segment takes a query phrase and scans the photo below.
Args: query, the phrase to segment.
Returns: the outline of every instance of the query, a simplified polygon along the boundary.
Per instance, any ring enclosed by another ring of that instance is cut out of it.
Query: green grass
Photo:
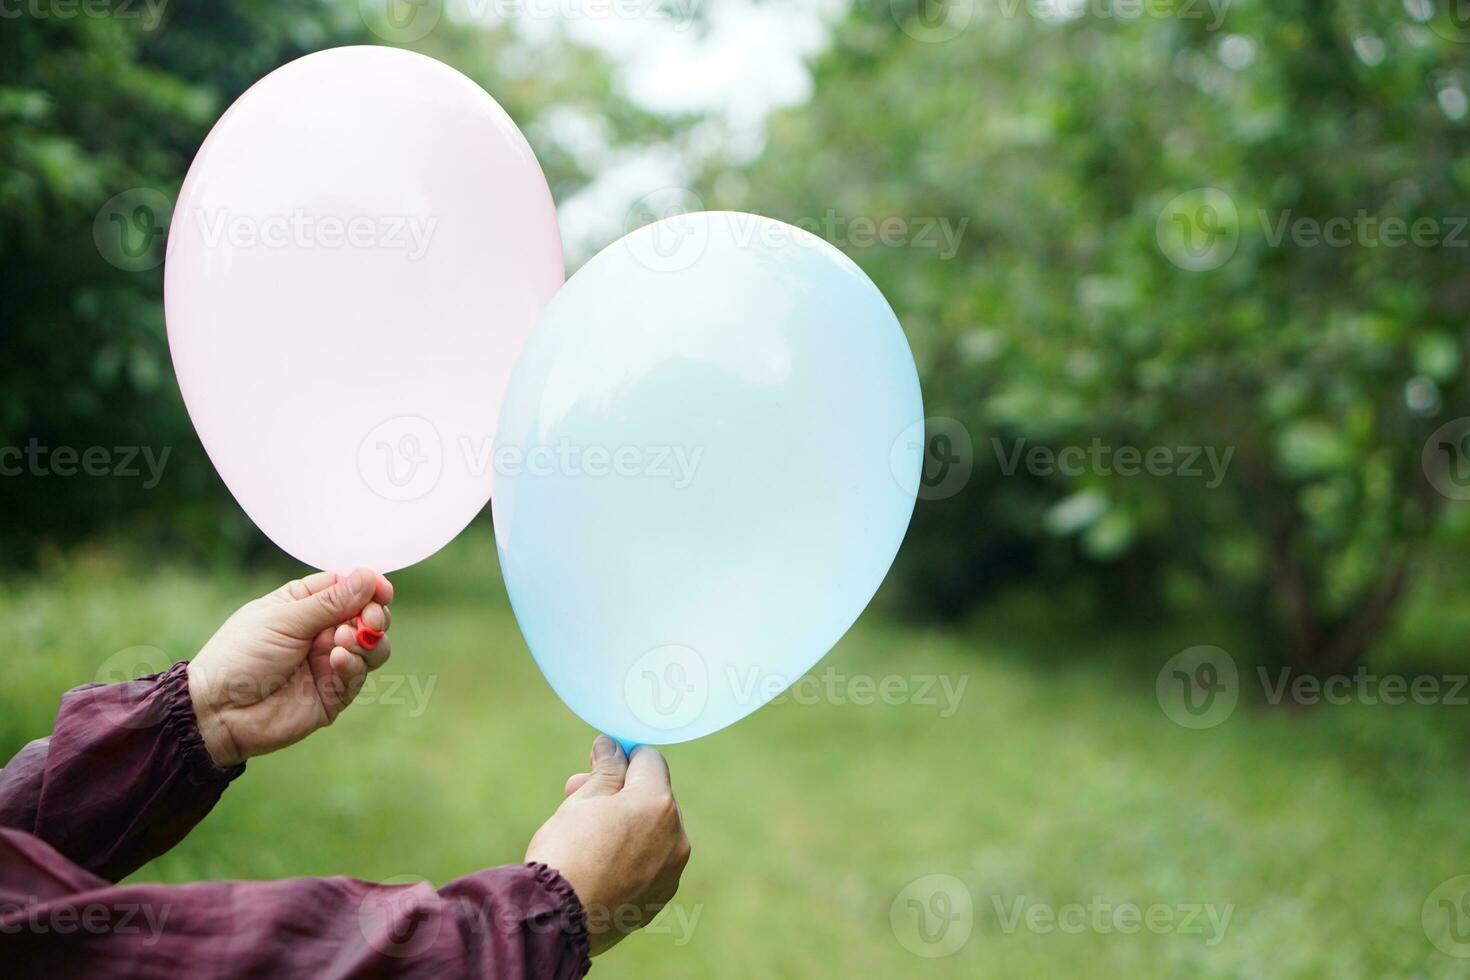
[[[595,964],[597,976],[805,977],[1238,976],[1305,977],[1464,976],[1467,964],[1436,951],[1420,925],[1424,899],[1444,879],[1470,872],[1470,821],[1466,821],[1470,736],[1466,707],[1356,706],[1281,712],[1243,703],[1229,721],[1209,731],[1185,731],[1166,719],[1154,697],[1154,670],[1181,646],[1219,641],[1176,630],[1146,638],[1027,627],[1027,616],[994,614],[961,633],[900,627],[869,616],[822,662],[846,675],[941,675],[967,684],[959,711],[947,719],[936,704],[777,703],[718,735],[667,750],[695,852],[677,902],[692,927],[636,936]],[[488,535],[480,528],[423,566],[397,575],[393,660],[382,672],[400,686],[396,705],[383,682],[376,703],[358,705],[333,728],[277,755],[253,761],[213,814],[179,848],[138,874],[152,880],[346,874],[371,879],[414,874],[441,883],[484,866],[520,861],[528,837],[558,802],[564,776],[581,767],[593,733],[562,706],[537,673],[510,615]],[[119,565],[96,557],[0,584],[0,614],[13,640],[7,683],[0,685],[0,753],[47,731],[60,692],[92,678],[117,650],[141,644],[186,659],[235,605],[275,583],[268,579]],[[1208,934],[1033,931],[1002,928],[1016,902],[1061,906],[1097,898],[1111,904],[1233,907],[1223,938],[1211,946]],[[973,934],[953,956],[920,958],[898,941],[889,912],[908,882],[936,873],[957,877],[973,898]]]

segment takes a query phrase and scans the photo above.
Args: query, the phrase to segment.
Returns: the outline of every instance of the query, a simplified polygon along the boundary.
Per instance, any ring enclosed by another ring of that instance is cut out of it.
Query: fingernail
[[[360,590],[364,582],[364,576],[360,570],[356,570],[347,577],[346,584],[348,590],[355,593]]]
[[[599,760],[614,757],[617,751],[617,746],[616,742],[606,735],[599,735],[594,743],[593,750],[594,759]]]

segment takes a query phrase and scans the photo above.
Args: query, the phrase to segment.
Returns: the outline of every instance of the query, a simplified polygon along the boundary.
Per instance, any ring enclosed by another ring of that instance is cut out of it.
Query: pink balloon
[[[246,513],[283,549],[310,566],[341,572],[362,565],[386,572],[420,561],[447,543],[483,508],[491,493],[493,440],[498,409],[513,363],[546,303],[563,282],[564,272],[554,205],[543,174],[525,139],[505,111],[470,79],[432,58],[387,47],[343,47],[306,56],[271,73],[245,92],[214,126],[189,170],[174,211],[168,241],[165,294],[169,342],[184,401],[211,460]]]

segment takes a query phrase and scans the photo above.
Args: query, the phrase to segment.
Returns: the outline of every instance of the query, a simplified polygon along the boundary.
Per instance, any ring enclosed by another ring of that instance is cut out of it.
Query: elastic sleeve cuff
[[[573,956],[580,966],[575,976],[585,976],[590,969],[590,946],[585,908],[572,887],[559,872],[543,863],[526,861],[526,867],[532,870],[535,882],[555,899],[557,908],[556,914]]]
[[[179,662],[163,673],[156,676],[165,732],[179,745],[183,772],[192,784],[221,790],[246,770],[244,763],[226,768],[218,767],[210,755],[199,728],[189,689],[187,662]]]

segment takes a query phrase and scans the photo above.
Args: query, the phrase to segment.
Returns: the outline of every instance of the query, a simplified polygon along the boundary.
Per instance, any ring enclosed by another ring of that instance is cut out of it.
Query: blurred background
[[[190,657],[233,607],[298,572],[252,527],[210,467],[183,409],[164,338],[161,265],[170,207],[193,154],[220,112],[258,77],[301,54],[343,44],[395,44],[443,59],[483,85],[524,129],[558,202],[570,271],[627,230],[683,210],[741,209],[789,221],[834,242],[875,278],[904,324],[921,370],[928,418],[924,482],[907,542],[878,600],[842,643],[782,699],[731,729],[668,752],[696,853],[678,899],[653,927],[594,964],[604,976],[1463,976],[1470,972],[1470,592],[1470,402],[1465,363],[1470,286],[1470,6],[1458,0],[765,0],[0,0],[0,610],[13,655],[0,695],[0,758],[48,731],[60,693],[83,682],[124,679]],[[328,874],[441,883],[486,865],[516,862],[593,735],[552,696],[524,648],[499,581],[488,511],[451,548],[396,578],[395,657],[339,726],[293,751],[255,761],[205,824],[140,879]]]

